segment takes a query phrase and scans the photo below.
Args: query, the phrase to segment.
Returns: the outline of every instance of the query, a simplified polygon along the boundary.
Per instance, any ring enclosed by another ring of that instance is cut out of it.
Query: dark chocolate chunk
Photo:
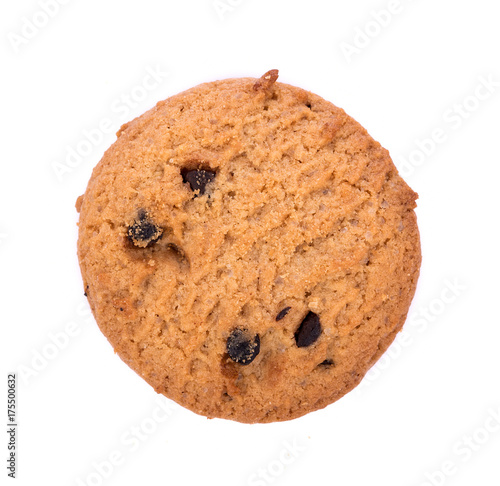
[[[312,344],[317,341],[321,333],[321,326],[319,316],[313,312],[309,312],[303,320],[295,333],[295,337],[296,343],[298,347],[306,347]]]
[[[318,366],[329,367],[334,365],[334,361],[330,359],[325,359],[325,360],[318,365]]]
[[[280,311],[276,317],[275,321],[279,321],[282,319],[287,315],[291,308],[292,307],[286,307]]]
[[[260,352],[260,338],[258,334],[253,335],[246,329],[236,328],[231,333],[227,340],[226,344],[227,352],[232,360],[243,365],[247,365],[251,363]]]
[[[181,171],[181,174],[184,182],[189,184],[192,191],[198,191],[198,195],[203,195],[205,192],[206,185],[215,179],[215,172],[207,170],[202,169],[194,170],[187,170],[185,169]]]
[[[133,243],[136,246],[144,248],[152,244],[161,238],[163,230],[152,221],[145,210],[141,209],[138,212],[138,217],[131,226],[128,227],[127,234],[129,241]]]

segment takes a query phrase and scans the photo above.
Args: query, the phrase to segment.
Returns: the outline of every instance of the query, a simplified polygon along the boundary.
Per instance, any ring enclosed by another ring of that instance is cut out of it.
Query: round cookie
[[[120,128],[115,142],[95,168],[86,191],[76,202],[80,212],[78,250],[85,291],[98,325],[121,358],[159,392],[199,414],[250,423],[289,420],[330,404],[355,387],[393,340],[403,324],[416,287],[421,259],[419,237],[414,210],[417,196],[400,177],[387,151],[345,112],[316,95],[299,88],[277,82],[278,72],[273,69],[260,78],[231,79],[203,84],[158,103],[153,109]]]

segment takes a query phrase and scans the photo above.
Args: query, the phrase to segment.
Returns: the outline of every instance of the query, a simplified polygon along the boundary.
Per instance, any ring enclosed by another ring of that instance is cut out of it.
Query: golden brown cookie
[[[260,78],[231,79],[203,84],[166,100],[121,128],[117,139],[94,170],[85,193],[76,203],[80,213],[78,251],[85,291],[98,324],[121,358],[159,392],[199,414],[251,423],[289,420],[330,404],[352,389],[390,344],[404,323],[416,286],[421,258],[419,237],[414,210],[417,196],[401,179],[387,151],[342,110],[314,94],[276,81],[279,73],[274,69]]]

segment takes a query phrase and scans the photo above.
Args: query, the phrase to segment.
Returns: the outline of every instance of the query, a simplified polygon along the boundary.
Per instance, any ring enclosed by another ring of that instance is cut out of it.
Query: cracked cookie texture
[[[154,108],[122,127],[94,171],[84,195],[78,198],[79,224],[78,252],[84,289],[98,325],[122,360],[161,393],[198,414],[250,423],[290,420],[330,404],[354,388],[394,339],[403,324],[415,290],[421,259],[419,235],[414,210],[417,196],[400,177],[387,151],[340,108],[305,90],[277,82],[278,72],[273,69],[259,79],[241,78],[206,83],[158,103]]]

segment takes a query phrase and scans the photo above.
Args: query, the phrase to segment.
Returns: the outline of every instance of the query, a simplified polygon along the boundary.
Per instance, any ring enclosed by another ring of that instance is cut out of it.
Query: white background
[[[498,201],[500,104],[499,9],[496,0],[360,0],[356,1],[220,0],[217,9],[212,0],[183,1],[67,0],[49,0],[46,15],[39,0],[7,1],[0,6],[1,52],[0,236],[1,396],[2,423],[6,423],[7,372],[18,372],[18,485],[123,485],[212,484],[253,485],[281,484],[418,486],[423,485],[500,485],[500,358]],[[74,204],[119,125],[151,108],[157,101],[202,82],[234,76],[259,76],[271,68],[279,68],[281,81],[304,87],[341,106],[390,151],[403,176],[420,196],[417,213],[422,237],[423,263],[418,289],[404,332],[357,389],[326,409],[287,423],[252,426],[198,416],[159,396],[117,357],[87,312],[76,255],[77,217]],[[7,433],[1,433],[2,483],[6,477]],[[156,69],[158,81],[142,88],[144,77]]]

